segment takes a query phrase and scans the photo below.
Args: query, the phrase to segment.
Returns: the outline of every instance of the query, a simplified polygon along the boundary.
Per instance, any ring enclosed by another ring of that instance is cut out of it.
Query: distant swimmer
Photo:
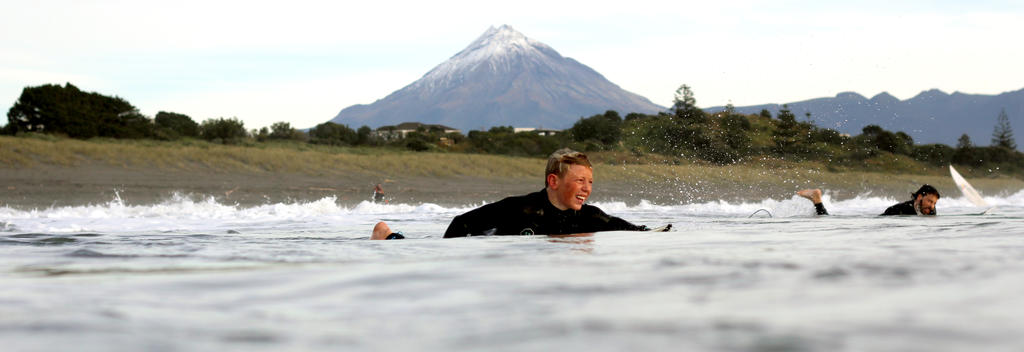
[[[887,208],[882,215],[924,215],[933,216],[937,214],[936,205],[940,197],[939,192],[932,186],[926,184],[921,186],[919,190],[911,194],[911,200],[896,204]],[[797,192],[798,195],[807,199],[811,200],[815,207],[817,215],[829,215],[822,202],[821,197],[822,193],[820,189],[806,189]]]
[[[373,191],[373,201],[376,203],[380,203],[382,202],[387,203],[384,197],[383,189],[380,183],[377,183]]]
[[[584,203],[590,196],[594,180],[592,166],[585,154],[565,148],[550,154],[545,172],[545,189],[522,196],[513,196],[475,209],[454,218],[444,234],[444,238],[497,235],[549,235],[587,233],[603,231],[649,231],[646,226],[633,224],[620,218],[608,215],[598,208]],[[371,239],[387,239],[398,234],[393,234],[385,222],[379,222],[374,228]]]

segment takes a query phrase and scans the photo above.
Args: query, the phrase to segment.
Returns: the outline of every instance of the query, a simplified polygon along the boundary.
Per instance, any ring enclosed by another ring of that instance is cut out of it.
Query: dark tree
[[[751,139],[748,134],[752,127],[749,121],[745,116],[733,113],[729,113],[721,119],[720,123],[723,130],[722,140],[727,146],[738,154],[746,154],[750,147]],[[727,108],[727,112],[735,110]]]
[[[347,126],[331,122],[326,122],[316,126],[309,131],[310,139],[310,143],[318,144],[337,145],[354,145],[358,140],[358,133]],[[368,130],[370,128],[364,126]]]
[[[997,122],[994,128],[991,144],[993,146],[1005,148],[1012,150],[1016,149],[1016,146],[1008,116],[1003,108],[997,118]]]
[[[745,131],[751,130],[752,126],[749,120],[746,116],[742,115],[734,114],[730,114],[722,117],[721,123],[725,129],[739,129]]]
[[[676,111],[683,111],[696,108],[696,100],[694,94],[692,90],[689,86],[684,84],[676,90],[673,102],[673,109]]]
[[[491,133],[497,134],[504,133],[510,134],[514,133],[514,127],[510,126],[494,126],[489,129],[488,132]]]
[[[247,135],[243,122],[235,118],[225,119],[227,118],[218,118],[216,119],[206,119],[200,126],[200,136],[205,140],[228,144],[238,143],[245,139]]]
[[[364,124],[356,130],[357,138],[355,144],[360,145],[368,145],[372,144],[373,138],[372,129]]]
[[[114,138],[142,138],[151,135],[153,126],[149,119],[139,114],[137,109],[122,98],[105,96],[100,94],[83,92],[68,82],[63,88],[59,85],[47,85],[24,88],[22,94],[8,112],[8,129],[14,133],[25,132],[35,132],[64,134],[73,138],[109,137]]]
[[[837,131],[833,129],[823,128],[815,128],[812,132],[810,138],[812,142],[820,142],[825,143],[831,145],[841,145],[847,141],[848,137],[844,136]]]
[[[590,140],[598,141],[605,146],[611,146],[619,142],[621,138],[622,120],[616,111],[609,110],[602,115],[596,115],[586,118],[582,118],[574,124],[570,130],[573,140],[579,142],[584,142]]]
[[[783,105],[782,109],[780,109],[777,116],[779,120],[776,124],[776,128],[772,135],[772,139],[775,144],[778,151],[784,154],[794,153],[796,151],[798,142],[797,136],[799,133],[799,126],[793,113],[789,110],[787,105]]]
[[[426,151],[432,148],[432,138],[427,134],[423,132],[417,131],[408,133],[405,137],[401,142],[407,149],[415,151]]]
[[[865,136],[874,137],[885,132],[886,132],[883,128],[877,125],[871,124],[873,125],[868,125],[862,128],[862,135]]]
[[[904,132],[899,131],[895,133],[894,151],[892,152],[907,155],[912,155],[914,148],[914,142],[912,137]]]
[[[628,114],[627,114],[624,120],[629,121],[637,119],[641,119],[649,117],[649,116],[642,114],[633,112]]]
[[[161,129],[172,132],[171,137],[199,137],[199,124],[194,121],[187,115],[177,113],[160,111],[155,116],[154,121],[156,126]]]
[[[270,139],[270,129],[267,127],[262,127],[259,129],[253,129],[251,133],[254,138],[258,141],[263,142]]]
[[[672,115],[659,115],[634,122],[640,138],[640,147],[647,151],[669,155],[681,155],[685,154],[700,157],[703,153],[708,151],[712,143],[712,139],[707,135],[707,125],[695,121],[682,119]]]
[[[759,114],[760,117],[767,119],[771,119],[772,117],[770,112],[766,109],[762,109]]]
[[[706,118],[704,111],[697,107],[693,91],[690,87],[684,84],[676,90],[672,109],[675,116],[684,120],[685,121],[705,122]]]
[[[913,153],[914,159],[920,161],[929,163],[940,166],[950,163],[956,150],[949,146],[942,144],[929,144],[915,147]]]
[[[973,143],[972,143],[970,138],[967,134],[963,134],[958,138],[957,149],[968,149],[973,147]]]
[[[860,137],[862,142],[871,148],[896,154],[912,155],[913,151],[913,138],[903,132],[899,132],[895,133],[888,131],[877,125],[869,125],[862,128],[862,133]]]
[[[119,138],[138,139],[154,137],[155,128],[152,120],[136,111],[120,114],[113,120],[101,125],[100,132],[101,137]]]
[[[286,140],[290,139],[295,140],[303,139],[302,133],[291,127],[290,123],[286,122],[275,122],[270,127],[270,132],[267,138],[271,139],[282,140]]]

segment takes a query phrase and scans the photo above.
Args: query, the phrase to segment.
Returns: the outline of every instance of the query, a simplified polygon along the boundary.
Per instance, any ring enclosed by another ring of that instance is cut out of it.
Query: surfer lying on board
[[[936,210],[935,206],[940,197],[938,191],[932,186],[926,184],[921,186],[919,190],[911,194],[911,200],[890,206],[882,215],[936,215]],[[797,192],[798,195],[812,201],[816,209],[817,215],[829,215],[822,203],[821,197],[822,193],[820,189],[806,189]]]
[[[455,217],[444,234],[444,238],[489,235],[529,235],[540,234],[549,235],[586,233],[602,231],[649,231],[646,226],[632,224],[620,218],[608,215],[598,208],[584,203],[591,194],[593,181],[593,172],[591,164],[585,154],[565,148],[550,154],[545,172],[545,189],[522,196],[509,197],[495,203],[489,204]],[[380,221],[374,228],[371,239],[400,239],[402,235],[393,233],[386,223]]]

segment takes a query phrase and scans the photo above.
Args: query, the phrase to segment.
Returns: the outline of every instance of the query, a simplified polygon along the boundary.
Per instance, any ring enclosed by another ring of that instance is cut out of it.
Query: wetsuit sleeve
[[[594,231],[646,231],[650,229],[646,226],[633,224],[623,219],[608,215],[598,208],[592,207],[594,222],[598,228]]]
[[[609,223],[610,231],[646,231],[650,230],[647,226],[643,225],[636,225],[629,222],[623,219],[616,217],[611,217],[611,221]]]
[[[882,216],[899,215],[899,211],[897,209],[898,205],[894,205],[889,207],[881,214]]]
[[[503,217],[499,217],[508,202],[507,200],[503,200],[496,203],[488,204],[455,217],[452,221],[444,234],[444,238],[462,237],[494,234],[498,226],[498,222]]]
[[[826,209],[822,203],[815,203],[814,205],[816,210],[816,214],[819,215],[829,215],[829,214]]]
[[[901,203],[888,207],[882,215],[884,216],[895,215],[917,215],[916,210],[914,209],[912,201]]]

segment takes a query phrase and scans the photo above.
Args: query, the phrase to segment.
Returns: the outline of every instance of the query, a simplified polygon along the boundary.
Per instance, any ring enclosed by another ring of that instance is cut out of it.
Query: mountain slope
[[[563,57],[551,47],[528,38],[506,25],[499,28],[492,27],[466,48],[430,71],[417,81],[369,105],[355,105],[344,109],[330,121],[351,126],[366,125],[376,127],[408,121],[447,125],[467,131],[473,129],[481,130],[496,126],[567,128],[581,117],[614,110],[624,113],[632,112],[653,113],[664,109],[643,97],[623,90],[592,69],[570,58]]]

